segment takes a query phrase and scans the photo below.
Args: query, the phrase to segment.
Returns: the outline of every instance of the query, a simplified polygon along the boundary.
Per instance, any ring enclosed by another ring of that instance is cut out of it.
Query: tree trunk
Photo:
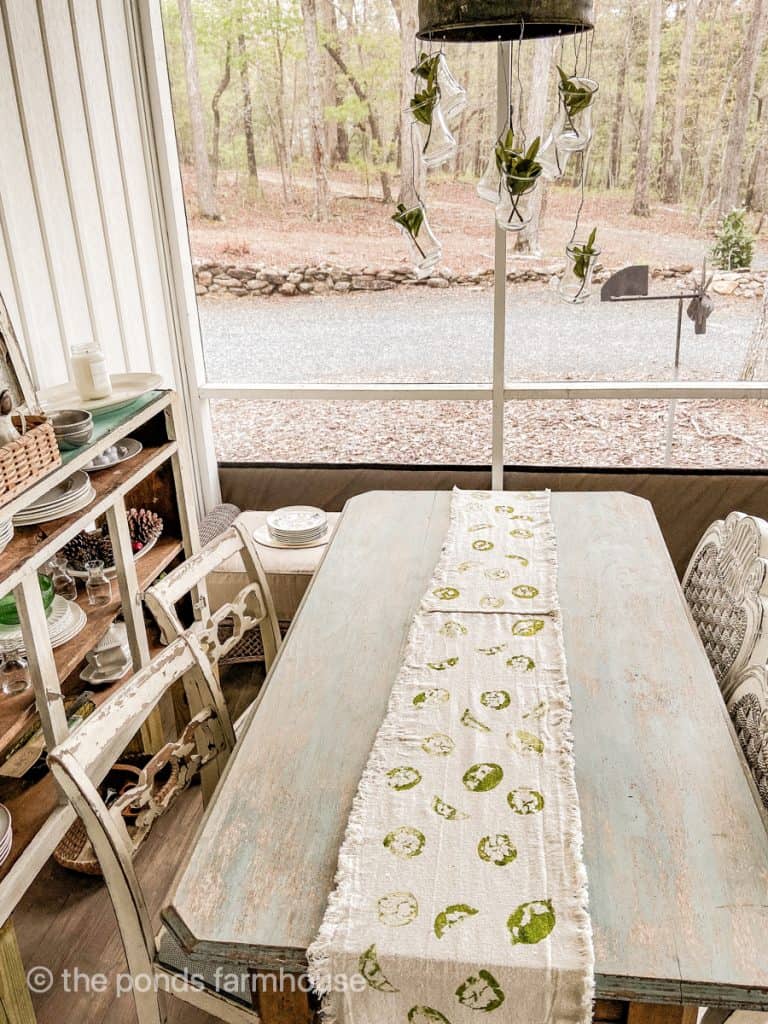
[[[742,62],[736,88],[726,145],[727,158],[722,176],[718,206],[718,214],[721,219],[739,204],[741,194],[742,168],[746,146],[749,118],[758,64],[765,32],[766,16],[768,9],[768,0],[753,0],[752,12],[746,23],[742,52]]]
[[[760,315],[748,347],[740,378],[742,380],[768,380],[768,284],[766,284]]]
[[[627,79],[632,51],[632,45],[634,29],[634,9],[631,4],[627,17],[627,29],[622,53],[619,62],[612,118],[608,164],[607,184],[608,188],[618,187],[620,180],[624,121],[626,108]]]
[[[218,179],[219,163],[220,127],[220,113],[219,106],[221,97],[230,84],[231,76],[231,43],[228,39],[226,45],[224,70],[220,81],[212,98],[211,104],[213,116],[213,137],[212,160],[213,167],[212,172],[214,189],[216,188]]]
[[[424,188],[424,171],[411,117],[407,112],[414,87],[414,77],[410,71],[414,64],[414,38],[417,28],[417,0],[401,0],[399,8],[401,48],[400,53],[400,130],[401,146],[400,179],[398,202],[403,202],[409,205],[414,199],[414,193],[421,194]]]
[[[650,10],[647,67],[645,85],[645,97],[640,132],[636,170],[636,184],[632,212],[635,216],[650,217],[650,199],[651,155],[654,119],[656,107],[659,75],[663,8],[663,0],[650,0]]]
[[[525,113],[525,133],[527,145],[530,145],[534,138],[541,137],[544,131],[547,112],[548,88],[552,60],[553,40],[545,38],[534,41],[529,99]],[[541,253],[539,231],[546,184],[541,180],[532,195],[529,207],[532,213],[532,220],[522,231],[514,233],[514,251],[536,255]]]
[[[237,39],[242,102],[242,116],[246,150],[249,184],[249,191],[256,194],[259,190],[259,181],[254,139],[251,91],[248,70],[248,58],[244,33],[239,32]]]
[[[337,47],[328,41],[324,46],[328,52],[347,79],[360,102],[366,106],[368,124],[372,141],[376,144],[379,153],[383,153],[382,135],[378,119],[366,92],[357,78],[350,70]],[[389,203],[393,202],[389,173],[381,167],[380,176],[384,203]]]
[[[322,70],[318,42],[316,0],[301,0],[301,5],[307,54],[307,84],[311,155],[315,184],[314,214],[317,220],[327,220],[329,209],[329,188],[327,174],[325,139],[325,128],[322,105],[321,86]]]
[[[698,8],[698,0],[687,0],[683,35],[678,68],[672,126],[669,145],[670,149],[669,158],[665,165],[663,183],[663,197],[667,203],[680,203],[682,195],[683,161],[683,136],[691,59],[696,31]]]
[[[752,211],[765,212],[768,207],[768,91],[758,99],[758,117],[759,133],[748,181],[746,200],[747,208]]]
[[[201,94],[197,62],[195,37],[190,0],[179,0],[181,38],[184,57],[185,77],[189,108],[192,135],[198,206],[201,216],[210,219],[219,219],[220,215],[216,201],[206,143]]]

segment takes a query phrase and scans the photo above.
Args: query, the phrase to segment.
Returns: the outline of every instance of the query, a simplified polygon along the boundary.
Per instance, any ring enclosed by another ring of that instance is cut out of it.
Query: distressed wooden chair
[[[98,790],[99,784],[154,709],[175,683],[182,680],[190,707],[190,723],[178,741],[167,744],[152,761],[182,759],[189,773],[200,771],[204,800],[211,795],[234,743],[234,733],[216,677],[195,635],[188,635],[174,641],[50,753],[48,761],[55,778],[83,822],[99,860],[114,908],[132,979],[139,1024],[162,1024],[166,1020],[160,993],[171,994],[230,1024],[251,1024],[260,1018],[252,1005],[250,976],[241,968],[192,960],[164,927],[156,937],[133,861],[134,845],[123,816],[124,809],[147,806],[146,794],[141,783],[124,792],[108,807]]]
[[[742,670],[751,665],[765,665],[768,660],[768,525],[761,519],[734,511],[724,520],[718,520],[707,529],[694,552],[683,579],[683,592],[726,703],[730,702],[736,680]]]
[[[270,669],[281,640],[281,634],[267,578],[261,563],[255,543],[242,516],[238,516],[227,529],[216,536],[198,552],[161,580],[155,583],[145,594],[145,601],[156,619],[167,642],[186,631],[177,611],[177,603],[188,594],[192,595],[196,621],[189,627],[197,636],[204,651],[214,667],[237,646],[249,631],[255,628],[260,629],[266,669]],[[203,582],[211,572],[239,553],[249,581],[229,602],[211,612]]]

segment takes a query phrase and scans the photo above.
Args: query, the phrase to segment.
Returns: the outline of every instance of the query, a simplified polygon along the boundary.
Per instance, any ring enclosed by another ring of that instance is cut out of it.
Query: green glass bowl
[[[8,594],[0,600],[0,624],[9,626],[18,625],[20,621],[17,607],[13,594]],[[53,585],[49,577],[40,574],[38,578],[40,585],[43,601],[44,608],[47,614],[53,601],[54,595]]]

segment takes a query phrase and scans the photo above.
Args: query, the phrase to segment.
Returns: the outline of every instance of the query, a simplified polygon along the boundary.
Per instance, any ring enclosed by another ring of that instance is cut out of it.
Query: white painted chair
[[[731,697],[726,704],[732,720],[743,752],[750,769],[760,798],[768,812],[768,667],[755,665],[743,670],[735,679]]]
[[[268,581],[260,560],[256,545],[244,518],[241,514],[232,523],[230,527],[215,537],[198,552],[161,580],[157,581],[145,594],[146,603],[156,619],[167,642],[186,632],[177,610],[177,603],[187,595],[192,595],[196,620],[189,628],[194,632],[213,667],[239,644],[245,634],[256,627],[260,630],[266,668],[270,668],[281,641],[281,634]],[[230,600],[212,612],[204,587],[205,577],[239,553],[249,582]],[[224,622],[232,624],[229,636],[221,637]]]
[[[54,749],[47,760],[55,778],[83,822],[98,857],[115,912],[134,987],[138,1024],[163,1024],[166,1018],[160,993],[169,993],[230,1024],[252,1024],[260,1018],[251,1004],[250,979],[246,971],[192,960],[164,927],[156,937],[133,861],[133,845],[120,810],[145,796],[139,787],[121,795],[120,800],[108,808],[97,787],[153,710],[176,682],[182,679],[190,707],[192,730],[186,729],[181,741],[188,766],[201,772],[204,796],[211,794],[234,744],[233,731],[216,677],[196,637],[186,635],[174,641],[94,713],[68,739]],[[180,744],[170,743],[161,754],[170,759]],[[194,752],[188,751],[190,735],[194,737]],[[241,997],[231,993],[236,988]]]
[[[768,661],[768,525],[761,519],[734,511],[724,520],[718,520],[708,528],[694,552],[683,579],[683,590],[693,618],[726,703],[732,698],[736,678],[749,665],[765,665]]]

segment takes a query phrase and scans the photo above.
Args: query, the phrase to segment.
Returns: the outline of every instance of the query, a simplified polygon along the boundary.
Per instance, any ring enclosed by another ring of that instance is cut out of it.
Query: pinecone
[[[102,531],[87,532],[83,531],[66,544],[62,550],[70,565],[82,572],[86,562],[94,560],[104,560],[103,545],[104,537]],[[110,560],[108,564],[112,564],[110,552]]]
[[[128,524],[134,551],[138,551],[159,537],[163,528],[163,519],[151,510],[130,508],[127,513]]]

